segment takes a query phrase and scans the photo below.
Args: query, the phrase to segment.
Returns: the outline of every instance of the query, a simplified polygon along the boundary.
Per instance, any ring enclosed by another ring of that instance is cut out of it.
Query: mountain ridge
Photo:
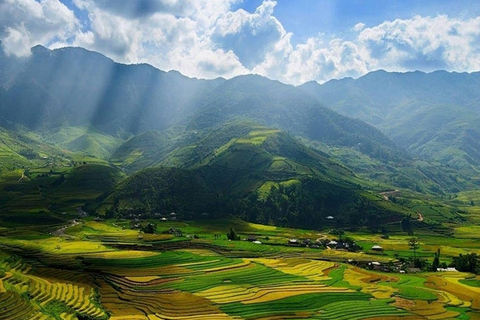
[[[66,48],[51,50],[41,47],[34,47],[31,58],[23,63],[22,72],[16,74],[12,85],[0,93],[0,108],[4,122],[18,124],[37,131],[47,131],[64,126],[92,126],[95,130],[123,139],[150,130],[166,130],[174,126],[185,126],[192,129],[211,126],[237,117],[252,118],[259,122],[314,139],[327,139],[330,143],[351,146],[362,141],[370,146],[363,151],[372,154],[379,149],[377,156],[393,159],[405,157],[403,153],[380,132],[366,124],[335,114],[307,95],[294,87],[256,75],[239,76],[232,79],[199,80],[186,77],[177,72],[164,72],[146,64],[126,65],[116,63],[100,54],[77,48]],[[355,133],[348,129],[351,125],[355,126]]]
[[[396,143],[414,155],[437,161],[456,168],[469,168],[477,171],[480,164],[478,151],[480,147],[478,137],[479,132],[476,124],[480,119],[480,95],[477,89],[480,84],[480,72],[464,73],[441,71],[427,73],[422,72],[392,73],[381,71],[373,72],[357,79],[332,80],[322,85],[310,82],[298,87],[321,102],[326,106],[342,114],[361,119],[377,127]]]
[[[97,157],[103,161],[109,161],[130,174],[145,167],[159,165],[183,166],[193,150],[201,155],[203,151],[192,146],[208,142],[198,138],[202,132],[237,121],[252,121],[260,125],[282,130],[302,139],[308,145],[334,157],[340,155],[342,164],[359,173],[369,170],[363,177],[394,183],[423,191],[449,190],[446,183],[437,183],[446,177],[439,166],[422,164],[405,172],[415,161],[405,149],[416,152],[418,148],[410,142],[431,141],[429,150],[424,148],[416,155],[438,160],[430,155],[448,151],[441,143],[445,138],[438,134],[435,141],[431,132],[410,130],[413,136],[397,138],[404,149],[400,148],[379,129],[353,117],[345,117],[331,110],[336,106],[328,105],[340,96],[340,107],[344,101],[355,101],[358,119],[361,115],[385,119],[385,111],[378,108],[384,101],[399,100],[410,102],[404,95],[393,96],[398,78],[413,76],[421,80],[428,75],[420,72],[409,74],[391,74],[385,71],[377,71],[360,78],[365,88],[356,86],[358,79],[333,80],[323,85],[330,86],[323,99],[319,99],[318,90],[323,87],[312,82],[296,87],[255,75],[238,76],[231,79],[200,80],[186,77],[175,71],[164,72],[146,64],[132,65],[119,64],[100,54],[79,48],[66,48],[51,50],[41,47],[34,47],[30,59],[16,60],[16,73],[1,77],[0,102],[1,120],[4,126],[18,132],[31,132],[41,140],[75,152],[83,152],[85,156]],[[476,169],[476,143],[471,143],[470,157],[464,157],[461,166]],[[379,91],[375,83],[369,82],[371,78],[384,80],[389,90],[383,90],[380,101],[368,93]],[[450,139],[476,140],[476,131],[467,122],[465,135],[451,135]],[[415,173],[421,166],[436,181],[417,183],[415,176],[424,176],[419,172]],[[463,177],[450,190],[462,189],[468,185]],[[392,114],[396,126],[412,126],[405,118],[405,124]],[[436,121],[418,119],[434,127],[441,126]],[[442,79],[450,75],[446,72],[436,72],[435,77]],[[403,87],[411,91],[413,82]],[[1,63],[14,58],[2,57]],[[462,175],[470,175],[472,171],[465,170]],[[452,107],[446,107],[452,113]],[[364,160],[370,164],[363,165]]]

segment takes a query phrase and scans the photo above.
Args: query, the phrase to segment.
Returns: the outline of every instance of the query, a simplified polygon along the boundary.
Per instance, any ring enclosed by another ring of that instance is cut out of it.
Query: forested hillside
[[[307,83],[299,87],[326,106],[344,115],[360,119],[377,127],[398,145],[404,148],[415,156],[438,161],[446,165],[459,169],[468,168],[478,172],[480,155],[480,132],[477,124],[480,120],[480,94],[478,90],[480,83],[480,73],[451,73],[444,71],[429,73],[418,72],[392,73],[377,71],[368,74],[356,80],[352,79],[333,80],[321,85],[313,82]]]

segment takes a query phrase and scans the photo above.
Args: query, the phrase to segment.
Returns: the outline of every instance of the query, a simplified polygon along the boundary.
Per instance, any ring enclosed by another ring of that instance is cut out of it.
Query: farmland
[[[388,272],[367,266],[369,261],[378,261],[385,266],[412,255],[401,234],[385,240],[365,233],[347,234],[362,243],[379,243],[387,249],[380,254],[365,250],[361,252],[347,252],[330,249],[286,245],[289,238],[310,239],[336,238],[327,232],[282,228],[249,223],[233,218],[220,221],[175,221],[157,222],[155,234],[145,234],[129,227],[129,221],[121,220],[94,221],[88,217],[71,223],[44,228],[32,227],[2,228],[0,266],[1,271],[0,296],[1,319],[239,319],[478,319],[480,308],[480,277],[466,272],[430,272],[412,273]],[[422,235],[419,253],[427,257],[432,255],[437,240],[434,236]],[[458,237],[452,244],[442,243],[442,261],[448,261],[460,251],[455,246],[465,242]],[[229,226],[236,229],[240,237],[240,241],[228,241],[225,235]],[[479,244],[475,243],[460,250],[465,253],[477,251]],[[255,243],[244,240],[253,236],[260,240]],[[389,246],[401,256],[394,258]],[[172,229],[183,232],[174,234],[167,232]]]
[[[119,7],[101,15],[111,1],[22,1],[0,1],[7,23],[0,34],[0,280],[0,319],[136,319],[140,320],[191,319],[480,319],[480,95],[480,72],[473,72],[479,62],[461,71],[444,45],[453,41],[434,41],[442,47],[415,52],[408,49],[413,40],[395,47],[395,28],[409,22],[454,20],[456,28],[414,28],[416,33],[447,32],[449,37],[468,39],[474,16],[454,17],[439,9],[426,16],[428,10],[372,10],[402,14],[394,20],[391,14],[376,28],[371,17],[350,23],[347,19],[316,19],[346,29],[331,37],[320,34],[304,38],[274,16],[287,1],[223,1],[223,5],[194,5],[165,1],[145,6],[148,1],[130,1],[133,16]],[[106,42],[118,29],[115,24],[133,28],[150,21],[152,40],[135,32],[115,37],[115,44]],[[66,43],[106,49],[127,65],[83,48],[62,48]],[[181,69],[201,78],[186,77],[166,62],[181,57]],[[154,67],[136,56],[162,54]],[[26,22],[22,16],[52,24],[45,28]],[[386,46],[379,46],[372,36],[381,35],[384,27]],[[169,42],[192,47],[169,52]],[[402,63],[381,63],[382,58],[402,58]],[[438,65],[458,72],[433,72]],[[33,39],[46,31],[53,39]],[[242,44],[250,32],[253,37],[249,47]],[[179,30],[190,30],[190,36],[182,37]],[[221,17],[211,15],[229,8]],[[208,29],[192,33],[194,26]],[[449,56],[448,64],[436,59]],[[138,45],[128,46],[130,40],[139,41]],[[12,47],[23,48],[19,56]],[[54,35],[54,28],[67,33]],[[380,69],[417,72],[387,72]],[[256,10],[252,2],[263,2]],[[69,19],[54,22],[60,15]],[[168,73],[156,68],[168,66]]]

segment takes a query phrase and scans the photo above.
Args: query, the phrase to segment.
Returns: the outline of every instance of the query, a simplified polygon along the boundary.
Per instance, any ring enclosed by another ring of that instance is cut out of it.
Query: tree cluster
[[[469,254],[464,254],[466,255],[461,254],[457,257],[454,257],[451,265],[455,267],[458,271],[475,273],[476,274],[480,274],[480,256],[479,256],[475,253],[471,253]]]
[[[106,210],[107,217],[141,214],[146,217],[153,217],[154,213],[167,214],[175,211],[182,219],[197,219],[203,217],[214,218],[230,214],[236,215],[253,222],[283,226],[314,229],[326,226],[343,227],[367,227],[376,230],[386,223],[399,220],[399,216],[380,207],[358,194],[355,190],[311,177],[304,178],[293,184],[285,186],[281,184],[274,186],[265,194],[260,196],[256,191],[241,197],[237,197],[219,187],[215,189],[208,186],[214,183],[197,172],[171,168],[157,168],[144,170],[128,179],[117,192],[114,196],[113,206]],[[327,219],[328,216],[334,216],[334,219]]]
[[[266,196],[262,199],[258,199],[258,195],[253,194],[237,209],[246,210],[245,218],[249,221],[282,226],[305,228],[317,228],[333,224],[337,226],[342,226],[378,228],[392,218],[392,214],[380,208],[376,207],[374,203],[367,200],[352,190],[313,178],[304,178],[300,183],[287,186],[280,185],[272,187]],[[326,220],[327,216],[334,216],[334,221]]]

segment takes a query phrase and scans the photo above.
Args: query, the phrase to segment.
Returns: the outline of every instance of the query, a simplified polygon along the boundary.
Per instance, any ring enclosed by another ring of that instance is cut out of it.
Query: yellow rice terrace
[[[468,319],[480,319],[480,276],[467,272],[461,272],[451,265],[459,260],[458,253],[469,257],[473,254],[454,245],[465,242],[460,236],[450,245],[443,243],[434,251],[438,239],[431,235],[419,236],[414,254],[425,258],[427,264],[438,258],[438,271],[422,269],[412,263],[413,250],[409,238],[403,235],[383,237],[365,233],[323,232],[265,226],[232,219],[212,222],[138,221],[138,229],[128,220],[96,221],[84,218],[41,230],[32,226],[2,229],[0,260],[1,275],[0,290],[1,319],[143,319],[148,320],[171,319]],[[479,246],[477,237],[469,247],[474,252]],[[344,249],[346,243],[355,243],[357,250]],[[151,234],[144,232],[153,226]]]

